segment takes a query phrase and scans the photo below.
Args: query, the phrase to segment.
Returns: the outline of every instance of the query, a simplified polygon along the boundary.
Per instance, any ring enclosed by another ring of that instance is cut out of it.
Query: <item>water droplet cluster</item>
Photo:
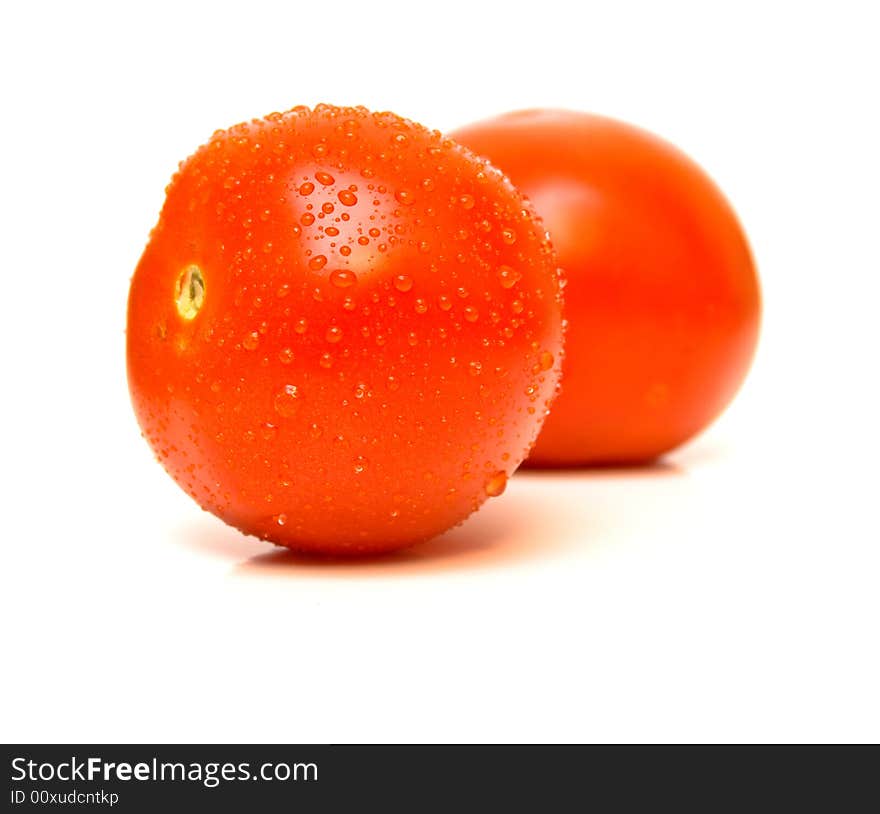
[[[181,166],[168,188],[165,206],[133,279],[129,305],[128,364],[133,403],[145,436],[170,474],[199,504],[249,534],[304,550],[383,551],[425,539],[460,522],[486,499],[502,494],[510,474],[528,453],[557,389],[562,346],[561,288],[554,257],[539,221],[510,183],[488,164],[441,135],[392,114],[323,106],[295,109],[220,131]]]

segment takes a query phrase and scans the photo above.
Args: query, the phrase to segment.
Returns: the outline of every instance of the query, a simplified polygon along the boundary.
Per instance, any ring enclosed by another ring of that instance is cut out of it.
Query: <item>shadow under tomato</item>
[[[505,495],[489,501],[461,525],[429,541],[398,551],[376,555],[335,557],[300,553],[250,538],[210,517],[183,530],[179,538],[182,544],[205,555],[240,561],[231,573],[238,577],[375,576],[428,574],[444,570],[464,570],[507,567],[523,563],[547,560],[584,548],[601,539],[604,524],[614,522],[602,500],[590,487],[591,483],[628,478],[634,480],[669,477],[683,474],[684,470],[676,464],[661,461],[642,467],[521,470],[512,478]]]
[[[542,465],[532,465],[527,462],[517,471],[516,477],[554,478],[580,478],[584,479],[613,478],[629,478],[633,479],[666,477],[682,475],[687,470],[679,464],[664,458],[641,463],[627,463],[623,464],[605,463],[587,465],[579,464],[567,464],[556,467],[550,467]]]
[[[560,554],[569,542],[558,530],[568,522],[558,506],[550,506],[546,500],[520,494],[492,501],[460,525],[429,541],[390,553],[352,557],[315,556],[280,548],[252,557],[235,568],[234,573],[240,576],[301,576],[305,574],[361,577],[366,576],[412,575],[457,569],[466,570],[510,565],[518,561],[547,558]]]

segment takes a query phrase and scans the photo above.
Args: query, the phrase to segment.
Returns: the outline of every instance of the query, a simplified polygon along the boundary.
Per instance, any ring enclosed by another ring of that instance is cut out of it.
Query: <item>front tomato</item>
[[[219,132],[182,166],[168,188],[165,206],[132,280],[128,313],[127,355],[130,390],[142,432],[171,476],[203,507],[247,533],[294,548],[324,552],[388,550],[428,538],[461,521],[490,496],[497,495],[532,445],[557,386],[562,334],[561,305],[556,265],[542,228],[511,184],[482,160],[434,132],[393,115],[319,105],[314,111],[302,107]]]

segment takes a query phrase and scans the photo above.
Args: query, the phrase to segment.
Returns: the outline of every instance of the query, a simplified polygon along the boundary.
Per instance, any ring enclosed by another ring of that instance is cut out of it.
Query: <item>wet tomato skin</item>
[[[219,132],[181,166],[168,188],[166,202],[132,280],[128,305],[127,364],[132,402],[144,435],[169,474],[204,508],[247,533],[300,550],[330,553],[386,551],[429,538],[462,521],[488,497],[498,495],[533,443],[557,387],[562,343],[561,295],[556,262],[540,222],[510,183],[486,162],[436,133],[392,114],[322,105],[273,115]]]
[[[749,368],[757,343],[761,306],[757,274],[745,234],[727,200],[703,170],[676,148],[643,130],[601,116],[558,110],[532,110],[508,114],[459,129],[451,137],[494,162],[532,201],[545,223],[566,275],[566,349],[561,392],[530,456],[529,464],[553,466],[648,462],[688,440],[715,419],[735,395]]]

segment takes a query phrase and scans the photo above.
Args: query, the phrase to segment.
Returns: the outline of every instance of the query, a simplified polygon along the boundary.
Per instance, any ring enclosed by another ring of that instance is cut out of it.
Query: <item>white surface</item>
[[[0,13],[3,276],[3,495],[1,738],[12,741],[877,740],[880,736],[878,456],[877,327],[880,308],[878,61],[872,4],[743,4],[605,4],[570,15],[576,4],[405,4],[333,3],[188,7],[11,4]],[[655,470],[516,476],[507,493],[447,537],[395,558],[365,564],[333,565],[292,560],[202,514],[153,462],[130,411],[124,375],[123,333],[128,282],[175,165],[218,127],[277,109],[323,100],[391,109],[443,130],[511,108],[560,105],[614,115],[656,130],[701,161],[732,198],[752,238],[765,286],[765,328],[757,364],[737,404],[705,435]]]

